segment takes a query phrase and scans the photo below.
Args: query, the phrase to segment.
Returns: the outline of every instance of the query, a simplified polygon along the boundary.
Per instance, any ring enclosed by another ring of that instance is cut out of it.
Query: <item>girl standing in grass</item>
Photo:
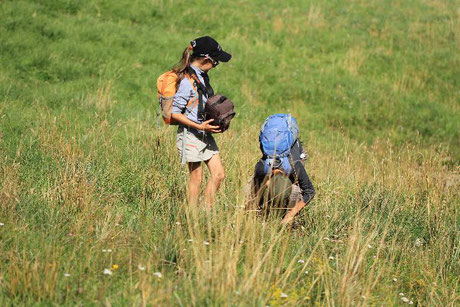
[[[188,200],[190,204],[197,204],[203,175],[202,162],[204,162],[210,171],[211,176],[206,186],[203,201],[206,207],[210,208],[214,201],[215,194],[225,176],[218,148],[212,134],[220,132],[219,127],[212,125],[212,119],[204,121],[204,104],[214,93],[209,81],[208,72],[222,62],[227,62],[231,59],[231,55],[225,52],[213,38],[207,36],[198,38],[191,42],[191,46],[184,50],[182,58],[173,70],[179,76],[176,95],[173,102],[171,118],[179,124],[176,143],[183,163],[187,162],[190,174],[188,186]]]

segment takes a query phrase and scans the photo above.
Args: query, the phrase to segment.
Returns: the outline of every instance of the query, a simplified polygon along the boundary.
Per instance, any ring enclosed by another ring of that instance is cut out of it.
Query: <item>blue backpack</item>
[[[291,148],[299,136],[299,131],[296,119],[289,114],[275,114],[268,117],[262,125],[259,135],[260,148],[266,158],[264,164],[265,174],[269,173],[274,168],[278,168],[282,170],[287,174],[290,174],[292,167],[289,158]]]

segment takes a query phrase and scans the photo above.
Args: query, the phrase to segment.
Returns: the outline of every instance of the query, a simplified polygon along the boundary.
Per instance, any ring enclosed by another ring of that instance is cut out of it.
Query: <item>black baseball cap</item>
[[[228,52],[223,51],[221,47],[216,40],[208,36],[204,36],[191,41],[191,46],[193,50],[193,56],[209,56],[213,59],[217,61],[224,62],[228,62],[231,58],[231,54],[227,53]]]

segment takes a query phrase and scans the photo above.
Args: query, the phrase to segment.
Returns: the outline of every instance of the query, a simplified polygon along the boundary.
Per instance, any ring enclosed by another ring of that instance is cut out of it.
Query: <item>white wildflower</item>
[[[372,247],[372,245],[368,244],[368,248],[371,249]]]
[[[111,270],[106,268],[105,270],[104,268],[103,274],[106,275],[112,275],[112,271]]]
[[[365,301],[366,297],[367,296],[362,295],[362,299],[364,299]]]
[[[395,282],[397,281],[397,278],[394,278],[392,279],[394,283]]]
[[[303,264],[305,263],[305,261],[301,259],[300,260],[299,258],[298,263]]]
[[[289,296],[287,294],[283,292],[284,293],[281,293],[280,297],[282,298],[286,298]]]
[[[193,242],[193,239],[189,239],[186,241],[190,242]]]
[[[159,277],[157,278],[162,278],[162,273],[160,272],[157,272],[153,273],[153,275]]]
[[[143,267],[140,263],[138,266],[138,269],[141,271],[146,271],[144,270],[146,269],[144,265]]]
[[[107,249],[107,253],[111,253],[112,251],[112,249]]]
[[[307,270],[303,273],[308,274],[310,272]]]
[[[417,238],[415,241],[415,246],[418,247],[423,246],[425,244],[425,240],[422,238]]]
[[[329,256],[329,259],[332,260],[335,258],[333,256]]]
[[[102,252],[105,253],[108,251],[106,249],[102,249]]]
[[[409,301],[409,304],[412,305],[413,303],[413,301]]]
[[[181,223],[179,222],[174,223],[177,225],[181,225]]]
[[[404,297],[401,298],[401,299],[404,303],[408,303],[410,300],[408,298]]]
[[[66,277],[70,277],[72,275],[68,273],[64,273],[65,278]]]
[[[203,244],[206,245],[210,245],[210,243],[206,241],[203,241]]]
[[[399,296],[402,296],[400,297],[404,296],[404,293],[399,293]]]
[[[0,227],[3,227],[5,224],[1,222],[0,223]]]

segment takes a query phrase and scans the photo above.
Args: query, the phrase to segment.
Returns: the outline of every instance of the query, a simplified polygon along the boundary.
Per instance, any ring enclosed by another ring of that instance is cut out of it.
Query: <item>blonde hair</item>
[[[178,80],[176,86],[177,87],[182,79],[186,76],[184,75],[187,74],[189,70],[189,68],[192,62],[196,57],[195,58],[192,54],[192,50],[193,51],[191,47],[187,47],[183,52],[181,60],[174,66],[172,70],[177,76],[178,74]]]

